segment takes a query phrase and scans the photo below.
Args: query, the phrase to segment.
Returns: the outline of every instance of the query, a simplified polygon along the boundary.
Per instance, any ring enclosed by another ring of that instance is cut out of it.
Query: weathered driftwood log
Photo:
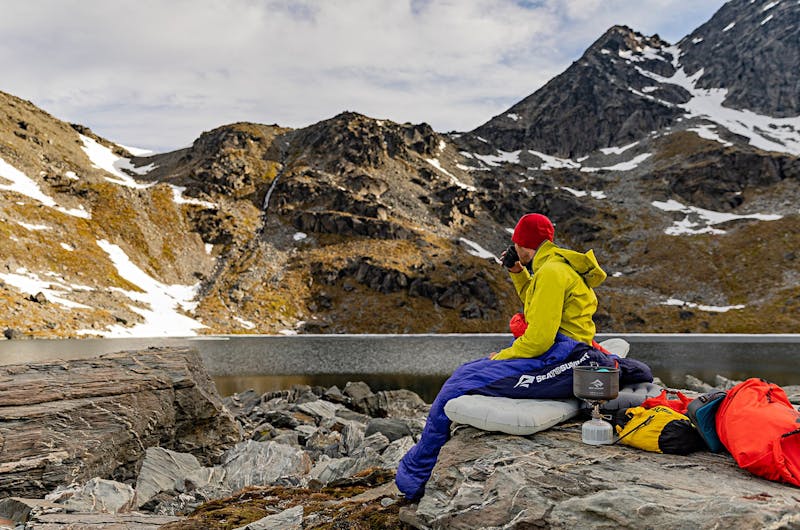
[[[114,353],[97,358],[0,367],[0,498],[11,496],[40,497],[57,486],[99,477],[122,481],[134,478],[146,449],[154,445],[192,454],[210,465],[224,450],[241,439],[240,428],[224,406],[196,351],[183,348],[161,348],[141,351]]]

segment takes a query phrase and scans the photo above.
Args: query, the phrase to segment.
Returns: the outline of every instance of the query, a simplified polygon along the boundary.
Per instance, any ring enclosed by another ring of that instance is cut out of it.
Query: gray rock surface
[[[223,469],[215,467],[204,467],[193,455],[185,453],[179,453],[158,447],[153,447],[147,449],[136,483],[136,507],[139,508],[148,502],[157,494],[164,491],[173,491],[182,492],[188,489],[201,488],[210,485],[222,485],[225,474]]]
[[[685,456],[650,453],[622,446],[590,446],[580,442],[580,422],[571,422],[529,437],[520,437],[483,432],[472,428],[459,428],[443,449],[421,502],[401,510],[402,520],[419,529],[460,528],[632,528],[709,529],[800,528],[800,489],[760,479],[738,468],[729,455],[700,452]]]
[[[178,521],[180,517],[143,514],[139,513],[121,514],[52,513],[38,516],[36,521],[27,523],[25,527],[26,530],[62,530],[66,529],[77,530],[156,530],[164,525]]]
[[[161,446],[181,452],[193,453],[205,463],[215,460],[228,448],[241,439],[241,430],[222,402],[196,351],[185,348],[157,348],[142,351],[113,353],[99,358],[1,366],[0,374],[0,498],[10,496],[43,496],[58,486],[75,482],[81,483],[95,477],[125,482],[133,479],[148,446]]]
[[[133,488],[126,484],[98,478],[93,478],[84,485],[65,497],[62,503],[66,510],[71,512],[114,513],[126,513],[131,511],[134,506],[135,493]]]
[[[325,485],[343,478],[349,477],[367,469],[374,467],[380,467],[382,464],[381,455],[367,446],[355,456],[329,459],[320,459],[309,474],[309,479]]]
[[[14,523],[23,523],[27,521],[32,511],[42,509],[48,509],[53,510],[62,508],[56,503],[48,500],[40,499],[31,499],[16,497],[7,497],[0,500],[0,518],[5,519]]]
[[[391,442],[401,438],[412,435],[411,431],[406,423],[400,420],[392,418],[375,418],[370,420],[366,427],[365,436],[369,436],[376,433],[383,433]]]
[[[226,482],[232,489],[237,490],[250,485],[267,485],[276,483],[279,479],[294,477],[298,478],[308,473],[311,467],[311,461],[309,457],[303,450],[279,443],[269,442],[256,442],[249,440],[238,444],[224,455],[221,464],[226,473]]]
[[[395,440],[385,448],[381,455],[381,459],[384,467],[393,469],[397,468],[400,461],[406,453],[415,443],[411,436],[408,436]]]

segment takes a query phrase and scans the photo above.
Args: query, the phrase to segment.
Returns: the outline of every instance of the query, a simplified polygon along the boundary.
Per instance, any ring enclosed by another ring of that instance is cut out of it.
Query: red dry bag
[[[716,418],[716,428],[720,439],[740,467],[764,478],[800,486],[800,413],[789,401],[783,389],[776,385],[753,377],[731,388],[719,408]]]

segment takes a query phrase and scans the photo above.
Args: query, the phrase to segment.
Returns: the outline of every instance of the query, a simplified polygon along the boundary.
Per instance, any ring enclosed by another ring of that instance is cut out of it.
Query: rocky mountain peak
[[[610,28],[588,48],[583,57],[596,53],[603,53],[602,49],[616,53],[621,52],[641,52],[648,47],[655,50],[661,50],[671,45],[660,38],[657,34],[648,37],[624,25],[615,25]]]
[[[576,61],[565,71],[534,93],[472,132],[498,149],[505,151],[531,150],[568,158],[581,156],[602,148],[629,143],[640,139],[651,132],[670,125],[683,113],[672,104],[687,100],[685,93],[678,87],[665,88],[660,98],[638,96],[638,92],[654,83],[642,70],[666,77],[675,73],[668,44],[656,35],[646,37],[624,26],[614,26],[605,33]]]
[[[800,5],[795,1],[769,0],[733,0],[725,5],[706,23],[673,46],[656,35],[645,36],[625,26],[614,26],[607,31],[570,67],[537,91],[472,132],[496,150],[507,151],[530,150],[567,158],[575,158],[598,150],[637,141],[686,119],[711,121],[735,134],[749,139],[748,143],[758,148],[800,154],[800,144],[794,135],[800,128],[796,121],[769,120],[797,116],[800,112]],[[726,113],[724,107],[756,112],[756,117]]]
[[[389,158],[409,158],[408,151],[423,156],[433,156],[438,148],[441,139],[428,124],[399,124],[386,120],[378,120],[353,112],[344,112],[330,119],[318,123],[296,132],[292,139],[293,144],[303,146],[303,156],[331,160],[333,170],[345,169],[348,164],[361,167],[379,168],[384,166]]]

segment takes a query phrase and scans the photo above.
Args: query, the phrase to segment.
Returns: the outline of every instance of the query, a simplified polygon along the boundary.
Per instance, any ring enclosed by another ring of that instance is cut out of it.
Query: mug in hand
[[[505,251],[502,258],[502,265],[509,269],[513,267],[518,260],[519,262],[519,257],[514,245],[510,245]]]

